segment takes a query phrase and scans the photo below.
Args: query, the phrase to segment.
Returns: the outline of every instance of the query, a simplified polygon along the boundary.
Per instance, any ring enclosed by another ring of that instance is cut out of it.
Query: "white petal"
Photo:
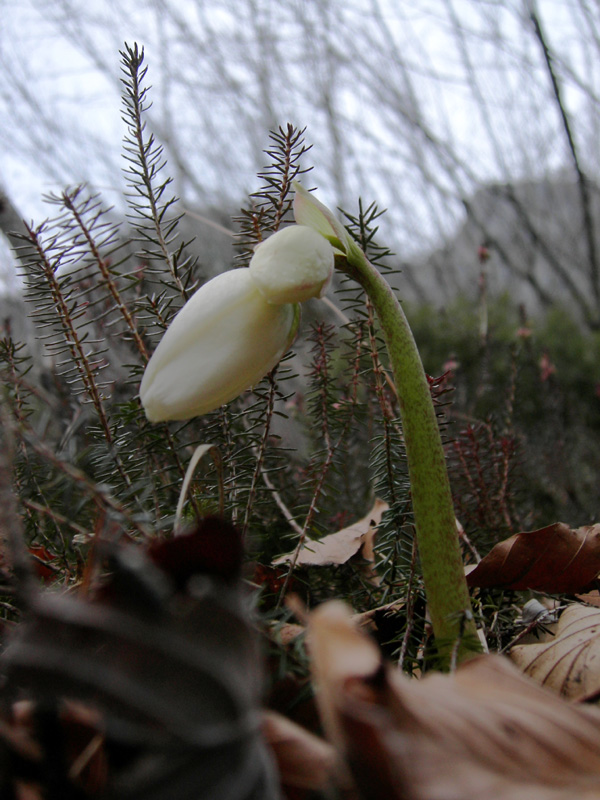
[[[230,401],[262,379],[279,361],[291,344],[297,327],[297,307],[290,305],[272,305],[265,300],[257,288],[247,269],[237,269],[219,275],[203,285],[177,314],[147,365],[140,388],[140,397],[149,421],[182,420],[207,413]]]
[[[329,208],[319,201],[313,194],[309,192],[297,181],[293,181],[293,187],[295,191],[295,195],[293,203],[294,215],[295,220],[298,224],[307,226],[319,233],[326,238],[337,248],[344,245],[346,234],[346,230]]]
[[[320,297],[324,294],[331,279],[334,267],[334,255],[332,247],[326,239],[312,228],[301,225],[291,225],[273,234],[258,246],[250,263],[250,272],[266,299],[272,303],[303,302],[309,298]]]

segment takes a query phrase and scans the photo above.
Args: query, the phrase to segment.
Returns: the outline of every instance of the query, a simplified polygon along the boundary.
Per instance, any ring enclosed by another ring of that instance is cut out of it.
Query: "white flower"
[[[328,241],[321,235],[310,227],[302,225],[292,225],[278,231],[257,246],[249,267],[250,273],[264,296],[271,303],[302,302],[310,298],[321,297],[325,292],[331,280],[334,267],[334,252]]]
[[[300,306],[288,303],[277,305],[267,302],[248,269],[236,269],[219,275],[203,285],[177,314],[148,363],[140,388],[141,401],[149,421],[183,420],[207,413],[230,401],[262,379],[279,361],[291,345],[297,332]]]
[[[248,268],[223,273],[202,286],[176,316],[147,365],[140,388],[141,401],[149,421],[183,420],[209,412],[230,401],[262,379],[278,362],[292,344],[298,328],[300,302],[323,295],[331,279],[334,266],[334,251],[324,236],[306,226],[292,225],[275,233],[258,246]]]

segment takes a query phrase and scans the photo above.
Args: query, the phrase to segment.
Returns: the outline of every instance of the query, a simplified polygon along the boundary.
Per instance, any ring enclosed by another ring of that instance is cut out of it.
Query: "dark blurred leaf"
[[[240,577],[244,554],[242,538],[240,533],[230,522],[214,517],[207,517],[197,522],[193,529],[171,539],[154,543],[149,547],[148,554],[154,563],[169,575],[180,589],[190,577],[197,574],[211,575],[226,580],[236,580]]]
[[[195,533],[170,548],[171,541],[159,548],[163,559],[150,558],[139,548],[130,546],[116,550],[111,560],[112,573],[108,586],[94,603],[69,595],[42,593],[34,600],[28,619],[20,625],[1,659],[11,692],[26,690],[40,707],[60,703],[63,698],[79,700],[102,713],[109,757],[108,797],[151,800],[275,798],[269,755],[260,734],[258,712],[262,672],[255,637],[249,623],[241,584],[201,575],[202,558],[197,558]],[[189,577],[187,593],[175,592],[173,585]],[[186,547],[193,555],[186,569],[182,568]],[[156,566],[168,564],[169,577]]]

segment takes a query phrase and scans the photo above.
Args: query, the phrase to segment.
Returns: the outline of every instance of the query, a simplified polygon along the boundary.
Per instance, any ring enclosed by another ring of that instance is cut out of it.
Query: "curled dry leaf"
[[[565,523],[555,523],[542,529],[516,534],[497,544],[466,577],[469,586],[485,588],[494,587],[518,590],[530,589],[538,591],[558,594],[583,592],[592,584],[600,572],[600,524],[571,529]]]
[[[350,615],[337,605],[326,605],[310,618],[309,633],[319,700],[325,712],[325,730],[343,754],[364,798],[388,797],[398,800],[467,800],[484,797],[500,800],[569,800],[573,798],[600,799],[600,711],[595,708],[570,704],[521,675],[508,660],[498,656],[481,656],[464,664],[453,676],[430,672],[423,680],[410,680],[390,667],[382,665],[371,641],[353,628]]]
[[[581,601],[586,604],[600,608],[600,594],[597,589],[590,592],[576,595],[577,599]]]
[[[322,792],[332,787],[336,781],[336,753],[331,744],[309,732],[284,716],[275,712],[267,711],[262,714],[262,734],[275,755],[281,781],[283,786]]]
[[[570,699],[579,699],[600,693],[600,610],[577,604],[572,604],[564,611],[559,620],[555,637],[548,642],[515,646],[510,653],[511,659],[521,670],[539,683]]]
[[[378,629],[378,618],[392,618],[402,612],[405,605],[405,599],[400,599],[368,610],[361,613],[354,614],[352,618],[353,624],[358,628],[364,629],[374,634]],[[286,623],[279,625],[274,625],[272,629],[273,638],[283,646],[286,647],[294,643],[298,637],[304,634],[306,629],[304,625],[292,623]]]
[[[376,531],[383,514],[389,507],[384,501],[376,499],[374,505],[366,516],[351,525],[336,532],[328,535],[317,541],[312,540],[305,542],[296,561],[296,565],[314,565],[319,566],[344,564],[354,557],[360,554],[366,561],[374,561],[373,544]],[[273,561],[275,565],[292,561],[295,552],[290,552]]]

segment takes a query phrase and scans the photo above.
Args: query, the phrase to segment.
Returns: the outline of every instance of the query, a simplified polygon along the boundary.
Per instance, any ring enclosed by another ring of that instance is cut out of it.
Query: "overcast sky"
[[[254,189],[269,126],[291,122],[308,127],[307,138],[313,143],[314,177],[326,201],[346,203],[361,194],[399,212],[395,228],[411,247],[423,248],[435,233],[446,236],[460,216],[460,195],[482,182],[547,174],[568,164],[568,151],[559,118],[549,101],[551,86],[527,22],[527,0],[292,0],[84,0],[0,0],[0,179],[26,218],[46,216],[42,193],[86,180],[102,190],[110,202],[119,204],[123,187],[120,154],[124,125],[120,117],[118,52],[124,41],[145,45],[154,105],[152,113],[165,143],[179,194],[187,205],[223,205]],[[578,144],[592,171],[598,119],[591,100],[598,96],[600,15],[591,0],[539,0],[537,7],[556,56],[563,94],[570,114],[578,123]],[[334,105],[335,126],[330,125],[328,102]]]

